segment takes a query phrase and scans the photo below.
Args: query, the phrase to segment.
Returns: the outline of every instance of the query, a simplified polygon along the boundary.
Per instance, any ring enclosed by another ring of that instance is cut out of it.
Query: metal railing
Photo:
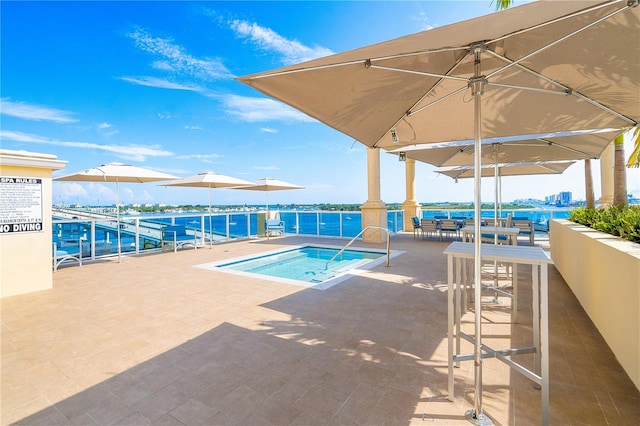
[[[386,233],[386,258],[387,256],[386,266],[389,267],[390,265],[390,234],[389,229],[373,225],[369,225],[363,229],[360,233],[354,237],[343,247],[325,264],[325,269],[328,269],[329,264],[339,255],[347,248],[359,237],[366,231],[370,229],[375,229],[384,230]]]

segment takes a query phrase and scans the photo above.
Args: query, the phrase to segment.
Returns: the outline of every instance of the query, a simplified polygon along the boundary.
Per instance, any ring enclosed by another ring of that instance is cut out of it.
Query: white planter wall
[[[566,220],[552,220],[550,224],[550,237],[551,257],[556,267],[604,338],[622,366],[635,384],[640,390],[640,245]]]

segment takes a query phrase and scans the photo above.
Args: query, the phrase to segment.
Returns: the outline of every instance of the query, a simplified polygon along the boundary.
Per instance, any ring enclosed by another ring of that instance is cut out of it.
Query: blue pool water
[[[370,268],[386,260],[386,252],[370,251],[351,249],[344,250],[330,262],[333,256],[339,252],[339,248],[320,246],[304,246],[276,252],[271,252],[251,257],[203,265],[199,265],[200,267],[245,275],[275,278],[279,281],[308,286],[318,286],[324,288],[337,284],[336,278],[346,278],[357,270]]]

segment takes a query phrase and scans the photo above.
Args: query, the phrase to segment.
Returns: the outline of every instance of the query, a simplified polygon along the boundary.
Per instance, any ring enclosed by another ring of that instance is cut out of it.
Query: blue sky
[[[202,2],[52,2],[1,1],[1,73],[0,140],[2,148],[52,154],[69,163],[54,177],[115,161],[154,169],[184,178],[207,170],[251,181],[267,176],[305,186],[304,190],[272,192],[269,203],[363,203],[367,199],[366,150],[360,143],[238,82],[234,78],[352,49],[495,11],[490,0],[466,1],[334,2],[322,1]],[[575,198],[584,198],[584,168],[580,161],[561,176],[512,177],[503,179],[503,201],[526,197],[539,198],[562,191],[572,191]],[[455,181],[433,172],[434,167],[419,162],[416,166],[416,197],[420,202],[473,201],[473,180]],[[207,204],[207,190],[195,188],[168,188],[153,184],[120,184],[120,198],[123,203]],[[114,204],[115,185],[107,183],[54,182],[53,203]],[[396,156],[381,152],[382,200],[390,204],[405,201],[404,165]],[[263,204],[264,193],[218,189],[212,191],[213,204]],[[628,169],[629,192],[640,197],[640,169]],[[493,200],[493,180],[483,179],[483,201]],[[600,195],[598,162],[594,164],[596,198]]]

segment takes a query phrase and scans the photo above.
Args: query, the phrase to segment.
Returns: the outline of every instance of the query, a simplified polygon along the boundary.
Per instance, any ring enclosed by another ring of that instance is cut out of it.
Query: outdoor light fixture
[[[399,161],[404,162],[402,161],[406,161],[406,152],[402,151],[400,152],[399,153]]]
[[[395,129],[391,129],[391,133],[392,143],[394,143],[394,144],[399,142],[399,140]]]

